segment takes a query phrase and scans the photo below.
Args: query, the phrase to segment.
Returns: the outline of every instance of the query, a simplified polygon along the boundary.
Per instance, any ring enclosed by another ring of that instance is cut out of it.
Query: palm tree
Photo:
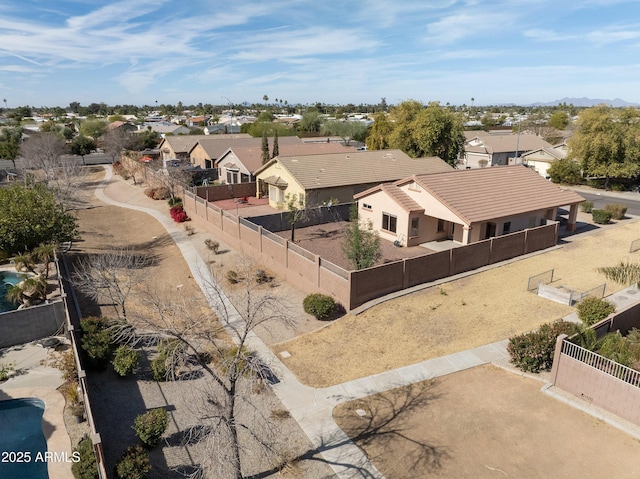
[[[25,253],[14,256],[13,259],[16,271],[20,272],[27,271],[31,272],[35,272],[34,267],[34,259],[30,253]]]
[[[34,259],[40,262],[44,263],[44,272],[43,272],[45,280],[48,279],[50,268],[50,263],[54,258],[57,245],[53,243],[42,243],[32,251],[32,255]]]
[[[16,304],[23,304],[23,293],[22,289],[20,285],[14,285],[9,287],[6,293],[6,299],[10,302]]]

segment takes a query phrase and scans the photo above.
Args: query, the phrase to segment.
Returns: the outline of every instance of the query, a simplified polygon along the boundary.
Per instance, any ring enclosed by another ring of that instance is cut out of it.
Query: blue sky
[[[619,0],[323,0],[236,0],[224,2],[211,0],[4,0],[0,5],[0,99],[6,99],[8,106],[67,106],[70,102],[147,105],[182,102],[186,104],[260,102],[264,94],[293,103],[378,103],[383,96],[391,105],[407,99],[456,104],[487,104],[547,102],[565,97],[619,98],[640,104],[640,2]]]

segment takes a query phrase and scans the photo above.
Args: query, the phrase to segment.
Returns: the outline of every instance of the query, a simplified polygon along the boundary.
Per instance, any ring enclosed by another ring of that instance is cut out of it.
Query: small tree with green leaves
[[[382,256],[381,249],[380,238],[377,232],[373,230],[373,227],[370,221],[364,226],[360,221],[358,215],[358,207],[356,202],[351,206],[350,213],[350,220],[345,229],[345,238],[342,244],[342,249],[344,257],[348,260],[352,268],[358,270],[373,266]]]
[[[275,129],[274,136],[273,149],[272,151],[271,158],[275,158],[275,157],[279,156],[278,134],[278,131],[279,130]]]
[[[76,155],[81,156],[83,164],[85,166],[85,156],[89,154],[97,148],[96,142],[92,139],[85,136],[79,136],[71,143],[71,150],[72,154]]]
[[[116,350],[112,363],[115,371],[119,376],[124,377],[133,373],[139,362],[139,356],[136,350],[127,345],[121,345]]]
[[[297,223],[307,215],[307,210],[304,197],[296,194],[287,194],[285,198],[287,210],[287,217],[291,226],[291,242],[295,242],[295,228]]]

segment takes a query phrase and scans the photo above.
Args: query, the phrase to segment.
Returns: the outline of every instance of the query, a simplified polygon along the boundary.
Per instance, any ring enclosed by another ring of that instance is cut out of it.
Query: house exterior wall
[[[551,166],[551,160],[538,159],[527,157],[526,161],[528,167],[533,169],[544,178],[549,178],[548,170]],[[550,155],[546,155],[550,157]]]
[[[251,173],[234,153],[232,151],[221,158],[218,162],[218,170],[221,183],[236,184],[236,183],[251,182],[253,178]],[[232,163],[237,165],[238,169],[229,169],[223,165],[228,163]],[[228,172],[232,173],[230,179],[228,174]]]
[[[408,215],[406,211],[393,201],[383,192],[379,191],[363,199],[360,199],[358,203],[358,212],[360,220],[366,223],[371,222],[374,231],[378,231],[381,238],[392,242],[401,239],[404,234],[404,241],[408,238]],[[383,214],[387,214],[396,218],[396,233],[383,228]]]
[[[302,187],[290,173],[276,161],[276,162],[264,170],[256,177],[257,187],[257,192],[256,196],[259,197],[265,196],[261,192],[261,186],[264,185],[264,179],[273,176],[280,177],[283,181],[287,183],[287,187],[282,190],[283,194],[281,198],[283,202],[286,195],[297,195],[298,199],[302,194],[303,198],[305,195],[305,191]],[[275,208],[277,208],[280,202],[280,198],[273,198],[273,194],[269,194],[269,205]],[[272,190],[270,184],[266,191]]]
[[[203,147],[199,143],[190,151],[190,161],[193,166],[198,166],[202,168],[213,168],[213,161],[211,157],[207,153]]]

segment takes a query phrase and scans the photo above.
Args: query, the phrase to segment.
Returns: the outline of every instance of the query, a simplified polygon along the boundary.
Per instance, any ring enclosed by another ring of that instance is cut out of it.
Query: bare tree
[[[256,461],[269,464],[266,457],[278,457],[274,427],[264,412],[265,408],[257,405],[260,388],[275,377],[268,367],[250,347],[250,340],[256,328],[267,327],[274,322],[291,324],[281,299],[273,294],[273,289],[256,281],[254,269],[249,265],[242,265],[239,273],[243,279],[236,285],[234,302],[240,306],[237,311],[214,280],[206,280],[206,297],[216,314],[197,305],[190,300],[167,291],[147,291],[146,305],[151,313],[130,320],[118,334],[119,340],[128,335],[130,340],[170,338],[178,345],[171,348],[165,362],[168,378],[179,378],[197,371],[206,379],[188,389],[196,395],[190,402],[197,418],[197,424],[182,433],[186,436],[196,437],[202,446],[199,461],[202,477],[210,477],[243,479],[256,465]]]
[[[145,268],[154,262],[148,255],[139,253],[131,249],[123,248],[113,248],[102,254],[93,254],[82,259],[76,264],[72,280],[75,287],[94,301],[108,300],[114,307],[118,318],[126,320],[127,316],[126,305],[135,287],[140,284],[145,274]]]
[[[114,162],[119,160],[123,150],[132,148],[137,141],[132,134],[125,131],[119,128],[117,128],[106,131],[108,132],[101,138],[104,144],[105,151],[112,157],[112,161]]]
[[[59,165],[60,161],[60,156],[64,154],[67,150],[64,140],[54,133],[40,133],[30,138],[23,143],[20,148],[20,152],[25,161],[26,166],[30,168],[42,170],[45,176],[45,181],[48,181],[55,176],[55,172]]]

